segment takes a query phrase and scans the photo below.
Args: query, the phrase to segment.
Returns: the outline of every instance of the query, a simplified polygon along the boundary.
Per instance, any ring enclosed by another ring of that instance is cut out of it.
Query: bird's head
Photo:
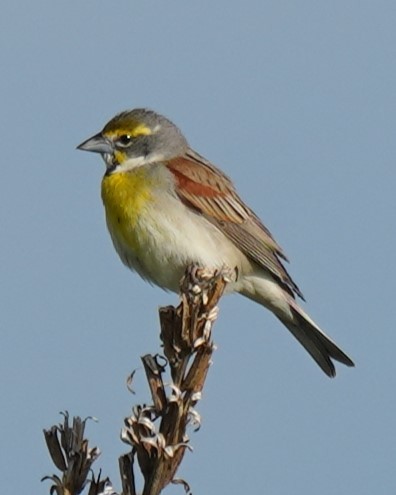
[[[151,163],[171,159],[184,153],[188,148],[188,143],[178,127],[165,117],[147,109],[136,109],[120,113],[110,120],[104,127],[102,131],[80,144],[76,149],[100,153],[105,161],[108,173],[125,171]]]

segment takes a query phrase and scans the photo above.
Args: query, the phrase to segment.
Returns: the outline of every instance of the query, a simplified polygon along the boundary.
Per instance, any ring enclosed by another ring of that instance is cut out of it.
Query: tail
[[[237,290],[245,296],[262,305],[271,311],[289,330],[308,352],[326,374],[330,377],[334,377],[336,373],[333,359],[348,366],[354,366],[353,361],[323,332],[303,310],[297,303],[293,297],[280,285],[279,281],[275,280],[270,273],[263,271],[257,271],[243,277]]]
[[[313,358],[324,372],[330,377],[333,377],[337,374],[332,359],[352,368],[355,364],[311,319],[298,305],[294,300],[290,299],[289,305],[293,319],[283,317],[276,315]]]

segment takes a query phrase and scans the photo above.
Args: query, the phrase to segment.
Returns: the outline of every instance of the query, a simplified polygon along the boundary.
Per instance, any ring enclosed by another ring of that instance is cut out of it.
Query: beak
[[[94,136],[81,143],[77,148],[79,150],[94,152],[104,154],[111,154],[113,151],[113,146],[111,142],[100,133],[99,133]]]

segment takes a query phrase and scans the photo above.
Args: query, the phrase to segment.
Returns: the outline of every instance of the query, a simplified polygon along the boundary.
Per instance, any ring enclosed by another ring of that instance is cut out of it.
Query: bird
[[[228,268],[234,274],[227,291],[238,293],[263,306],[274,314],[309,353],[326,375],[333,378],[336,373],[334,360],[352,368],[354,362],[321,329],[297,302],[297,298],[305,301],[303,294],[286,269],[285,264],[288,260],[282,248],[252,209],[243,202],[230,178],[217,167],[191,148],[181,130],[166,117],[146,108],[137,108],[120,112],[110,120],[101,131],[80,144],[76,149],[100,154],[107,166],[101,185],[101,193],[107,225],[113,244],[122,262],[145,280],[168,291],[179,292],[179,284],[187,266],[194,264],[207,268]]]

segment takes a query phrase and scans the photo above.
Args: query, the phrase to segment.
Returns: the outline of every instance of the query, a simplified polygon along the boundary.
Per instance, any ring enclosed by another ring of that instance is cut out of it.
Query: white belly
[[[180,280],[188,264],[196,263],[207,268],[219,268],[226,266],[232,269],[236,268],[239,273],[250,264],[247,259],[235,246],[230,240],[208,221],[182,204],[179,199],[167,194],[166,198],[156,197],[155,202],[148,207],[135,226],[134,233],[135,238],[139,239],[139,247],[132,250],[130,246],[117,236],[116,232],[108,225],[114,245],[123,262],[130,268],[136,271],[145,279],[165,289],[178,292]],[[238,290],[236,286],[231,286],[228,290]]]

